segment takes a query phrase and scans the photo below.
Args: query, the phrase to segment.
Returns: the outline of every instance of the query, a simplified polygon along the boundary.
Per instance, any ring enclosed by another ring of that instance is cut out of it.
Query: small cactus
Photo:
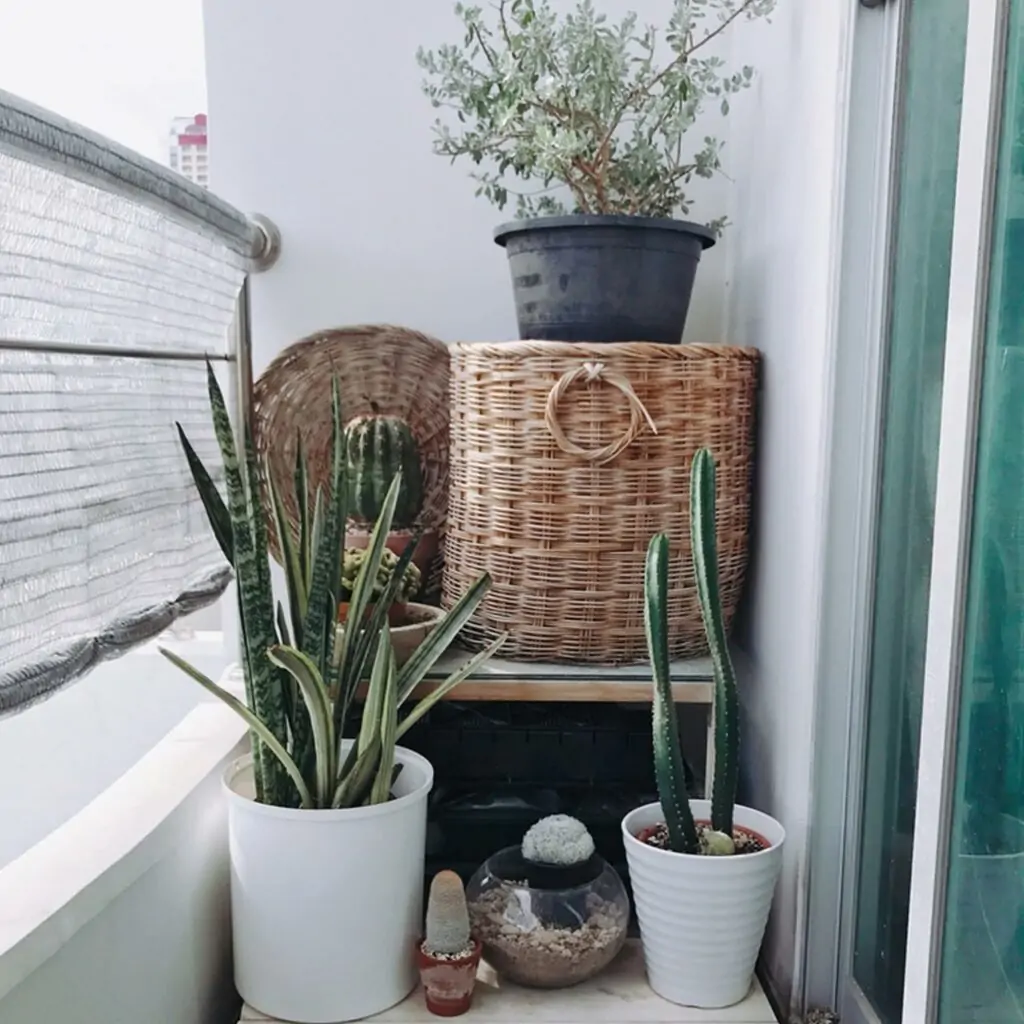
[[[368,554],[368,549],[351,547],[344,550],[341,580],[342,600],[350,600],[360,570]],[[385,548],[382,553],[376,576],[372,584],[371,601],[377,599],[382,595],[387,584],[399,561],[399,557],[389,549]],[[419,590],[422,578],[420,569],[411,561],[407,566],[395,597],[396,601],[401,603],[411,600]]]
[[[430,887],[426,917],[426,935],[423,945],[424,951],[433,956],[456,956],[464,952],[471,944],[469,916],[463,884],[459,876],[451,870],[444,870],[435,875]]]
[[[543,818],[534,824],[523,836],[521,851],[524,859],[536,864],[555,866],[571,866],[585,863],[595,853],[595,844],[590,834],[582,822],[568,815],[558,814]]]

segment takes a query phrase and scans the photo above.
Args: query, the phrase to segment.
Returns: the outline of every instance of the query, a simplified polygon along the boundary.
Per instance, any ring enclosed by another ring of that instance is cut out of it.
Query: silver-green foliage
[[[382,594],[371,604],[401,484],[400,475],[393,479],[351,593],[348,621],[363,624],[362,629],[336,629],[346,517],[346,464],[338,383],[333,390],[333,459],[330,492],[318,491],[310,511],[306,462],[300,444],[294,478],[298,523],[294,532],[288,524],[280,494],[268,483],[288,597],[288,611],[275,600],[271,580],[267,531],[261,504],[255,451],[248,425],[243,438],[244,459],[239,460],[229,415],[212,369],[208,367],[208,385],[214,425],[224,464],[227,494],[225,503],[179,425],[179,436],[214,533],[236,574],[246,695],[244,704],[171,651],[161,653],[243,717],[252,730],[256,799],[263,803],[308,808],[349,807],[388,800],[394,775],[395,742],[439,699],[469,675],[501,645],[502,637],[471,659],[399,719],[398,712],[484,598],[491,580],[482,576],[450,610],[401,669],[396,669],[386,615],[410,561],[417,537],[398,560]],[[370,677],[358,736],[345,751],[342,741],[359,684]]]
[[[493,17],[478,6],[458,2],[454,7],[465,31],[461,42],[418,51],[417,60],[428,75],[423,88],[433,105],[451,113],[435,122],[435,151],[454,160],[464,156],[476,164],[477,190],[502,209],[514,195],[520,217],[566,212],[566,192],[573,212],[667,217],[691,212],[687,189],[694,177],[710,178],[721,169],[719,139],[707,135],[691,141],[688,134],[704,108],[714,103],[727,115],[731,96],[750,85],[754,72],[750,66],[730,69],[709,44],[738,19],[768,16],[776,0],[675,0],[662,40],[654,25],[641,25],[633,11],[614,25],[588,0],[581,0],[573,13],[558,17],[548,0],[497,0]],[[710,225],[718,230],[726,223],[721,218]]]
[[[712,660],[715,689],[715,775],[713,784],[711,828],[721,836],[710,835],[708,843],[701,845],[688,800],[683,759],[670,677],[668,634],[668,578],[669,544],[666,533],[653,536],[648,549],[645,574],[645,623],[654,684],[653,713],[653,735],[656,778],[671,849],[681,853],[732,853],[733,817],[738,775],[738,728],[739,706],[735,675],[729,654],[718,581],[715,500],[715,464],[709,449],[701,448],[694,456],[691,473],[690,514],[694,571],[704,627]]]

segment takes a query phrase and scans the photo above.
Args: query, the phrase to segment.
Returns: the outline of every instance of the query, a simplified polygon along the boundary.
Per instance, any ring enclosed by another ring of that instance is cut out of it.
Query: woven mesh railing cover
[[[217,200],[203,200],[184,180],[112,145],[0,94],[0,715],[42,699],[101,661],[161,632],[176,618],[216,599],[231,578],[191,482],[174,427],[178,421],[218,481],[222,471],[210,420],[203,355],[225,358],[234,308],[247,266],[241,216]],[[228,210],[227,224],[209,223]]]

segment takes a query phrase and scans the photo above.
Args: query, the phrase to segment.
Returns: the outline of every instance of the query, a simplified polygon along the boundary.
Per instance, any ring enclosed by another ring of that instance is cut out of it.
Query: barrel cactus
[[[677,852],[723,855],[733,854],[733,813],[737,789],[739,704],[734,670],[730,658],[718,584],[715,500],[715,464],[710,451],[702,447],[694,456],[691,476],[690,513],[693,562],[700,607],[712,661],[715,687],[714,711],[715,772],[712,795],[711,828],[699,834],[690,809],[670,674],[667,617],[669,542],[665,533],[651,539],[647,555],[645,579],[645,624],[654,685],[653,714],[653,740],[657,787],[668,833],[669,848]]]
[[[357,521],[373,524],[378,518],[392,480],[401,473],[401,484],[393,524],[395,529],[402,530],[410,528],[421,511],[423,498],[423,483],[419,451],[409,424],[397,416],[369,415],[353,418],[346,427],[347,476],[349,496],[348,509],[350,517]]]
[[[439,957],[456,957],[466,952],[471,946],[470,924],[465,892],[460,877],[453,871],[445,870],[438,873],[432,880],[429,892],[423,950],[431,956]]]

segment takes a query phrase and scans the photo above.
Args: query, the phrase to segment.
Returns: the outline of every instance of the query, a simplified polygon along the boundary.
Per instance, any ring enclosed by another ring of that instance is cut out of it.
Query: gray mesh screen
[[[229,357],[229,328],[248,263],[242,216],[211,197],[211,210],[234,225],[233,232],[203,219],[205,199],[142,159],[127,162],[125,153],[63,123],[50,124],[0,95],[0,715],[44,697],[97,664],[160,632],[177,617],[217,598],[231,578],[193,489],[174,426],[179,421],[217,480],[221,470],[208,410],[204,356]],[[161,185],[148,194],[140,175]]]

